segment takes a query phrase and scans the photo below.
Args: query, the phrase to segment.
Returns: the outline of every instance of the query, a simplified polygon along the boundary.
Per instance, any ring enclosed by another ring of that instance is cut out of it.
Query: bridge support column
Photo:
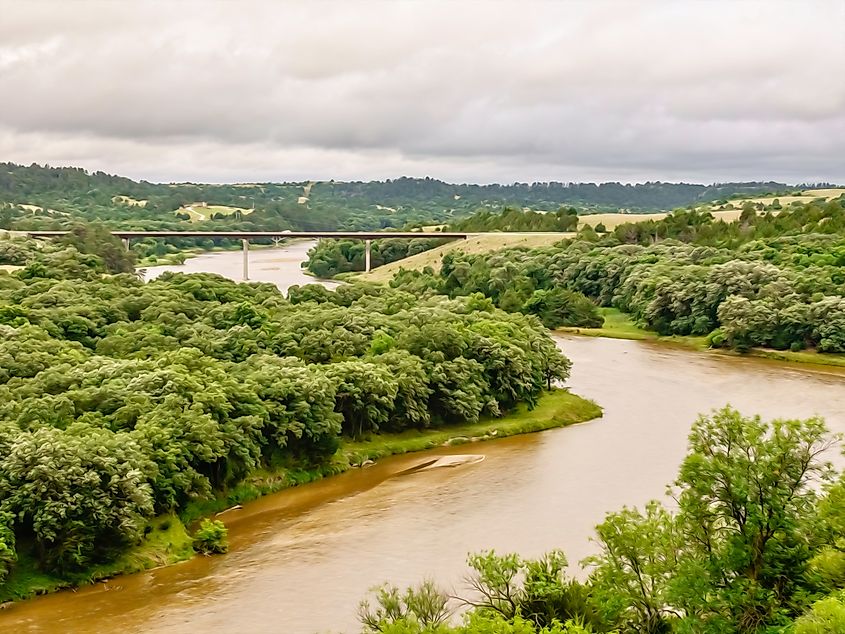
[[[125,249],[128,251],[130,250],[130,239],[128,238],[123,238],[122,241]]]
[[[365,243],[365,272],[370,272],[371,268],[371,240],[366,238]]]
[[[243,281],[248,281],[249,279],[248,255],[249,251],[249,241],[246,239],[242,239],[243,259]]]

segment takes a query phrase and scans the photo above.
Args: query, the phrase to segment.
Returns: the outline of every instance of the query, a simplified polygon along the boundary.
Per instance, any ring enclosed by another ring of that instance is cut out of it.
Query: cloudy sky
[[[82,166],[149,180],[210,182],[318,179],[377,179],[409,175],[465,182],[683,180],[701,182],[756,179],[845,183],[845,0],[729,1],[712,0],[507,2],[485,1],[206,2],[0,0],[0,160]]]

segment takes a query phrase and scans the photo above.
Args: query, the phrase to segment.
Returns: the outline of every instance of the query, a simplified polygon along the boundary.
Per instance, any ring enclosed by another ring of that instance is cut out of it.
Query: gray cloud
[[[485,182],[523,180],[716,180],[764,178],[845,181],[845,40],[839,36],[845,24],[845,1],[639,2],[251,2],[0,2],[0,160],[80,165],[155,180],[273,180],[303,178],[384,178],[406,174]]]

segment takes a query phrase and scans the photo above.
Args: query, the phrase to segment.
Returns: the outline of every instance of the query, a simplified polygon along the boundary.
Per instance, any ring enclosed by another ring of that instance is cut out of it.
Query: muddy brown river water
[[[356,631],[356,606],[370,587],[385,581],[406,585],[430,577],[448,586],[460,587],[468,551],[492,548],[534,556],[554,547],[564,549],[578,574],[577,562],[592,551],[592,528],[609,511],[662,496],[683,457],[689,428],[697,414],[729,403],[745,412],[771,417],[825,416],[830,429],[845,433],[845,373],[760,360],[693,352],[657,343],[560,336],[559,344],[575,364],[569,385],[575,393],[597,400],[604,408],[604,417],[593,422],[537,434],[451,448],[448,453],[481,453],[485,459],[473,464],[401,474],[429,457],[424,453],[386,459],[375,466],[270,496],[222,515],[230,530],[231,552],[223,557],[199,558],[177,565],[27,601],[0,612],[0,632],[43,633],[162,632],[172,633],[227,632],[303,634]],[[843,460],[836,454],[829,456],[843,467]]]

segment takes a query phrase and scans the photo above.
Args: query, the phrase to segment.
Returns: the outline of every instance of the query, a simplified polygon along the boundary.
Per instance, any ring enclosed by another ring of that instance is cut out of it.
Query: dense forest
[[[446,254],[440,271],[400,271],[391,283],[394,287],[420,294],[445,294],[454,297],[481,292],[503,310],[538,314],[548,326],[585,324],[590,315],[585,297],[597,306],[614,307],[633,316],[644,327],[664,335],[707,335],[712,345],[723,345],[742,350],[755,346],[797,350],[814,348],[821,352],[845,352],[845,199],[795,206],[778,214],[760,214],[749,204],[736,222],[715,221],[708,212],[679,211],[660,221],[621,225],[602,238],[590,230],[581,232],[578,239],[562,241],[558,246],[534,250],[514,249],[484,255]]]
[[[255,183],[222,185],[185,183],[157,184],[73,168],[58,168],[0,163],[0,229],[61,228],[74,221],[104,221],[115,227],[140,230],[176,228],[190,221],[183,208],[200,202],[241,211],[227,215],[211,212],[203,221],[210,229],[219,226],[248,230],[366,230],[422,224],[438,224],[466,217],[483,208],[495,209],[510,205],[544,211],[568,205],[588,210],[617,210],[621,208],[654,211],[725,199],[733,195],[788,191],[792,188],[782,183],[729,183],[710,185],[655,183],[628,185],[616,183],[591,184],[542,183],[503,185],[453,185],[429,178],[403,178],[373,182]]]
[[[0,274],[0,582],[14,570],[19,556],[52,574],[69,575],[115,557],[140,539],[150,517],[184,511],[190,504],[236,485],[260,468],[331,469],[341,438],[358,438],[383,431],[444,426],[504,414],[520,403],[535,404],[541,392],[568,375],[569,363],[536,320],[498,310],[484,297],[420,299],[406,292],[385,287],[346,285],[331,293],[320,286],[293,287],[286,298],[271,284],[239,284],[214,275],[167,274],[147,284],[126,270],[128,262],[116,257],[120,242],[82,230],[67,243],[41,244],[28,240],[4,240],[2,260],[22,265],[15,272]]]
[[[403,590],[387,584],[361,603],[360,616],[365,634],[600,634],[838,634],[845,631],[845,479],[832,469],[828,460],[835,444],[821,419],[764,421],[726,408],[701,417],[691,428],[688,453],[670,490],[670,503],[653,501],[641,509],[627,508],[608,514],[596,528],[597,553],[582,562],[589,574],[584,581],[567,576],[565,553],[556,550],[536,559],[492,552],[470,554],[466,586],[456,596],[429,580]],[[466,607],[461,625],[453,625],[458,607]]]

